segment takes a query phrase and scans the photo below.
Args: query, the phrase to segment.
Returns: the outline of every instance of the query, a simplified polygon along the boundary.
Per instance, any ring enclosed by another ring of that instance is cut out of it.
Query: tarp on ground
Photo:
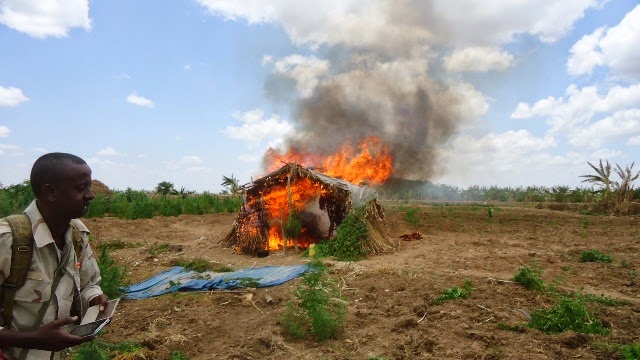
[[[156,275],[144,281],[125,288],[122,298],[131,299],[139,299],[152,297],[174,292],[224,290],[248,287],[268,287],[282,284],[300,276],[310,269],[308,265],[275,266],[268,266],[253,268],[248,268],[232,272],[221,273],[217,272],[196,272],[177,266]]]

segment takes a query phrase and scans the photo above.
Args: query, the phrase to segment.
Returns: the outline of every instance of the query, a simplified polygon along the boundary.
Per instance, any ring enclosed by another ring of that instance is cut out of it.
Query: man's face
[[[65,164],[62,170],[62,179],[58,184],[54,185],[55,193],[55,205],[61,213],[70,218],[78,218],[84,215],[88,210],[90,202],[95,198],[91,188],[91,170],[89,166],[85,164]]]

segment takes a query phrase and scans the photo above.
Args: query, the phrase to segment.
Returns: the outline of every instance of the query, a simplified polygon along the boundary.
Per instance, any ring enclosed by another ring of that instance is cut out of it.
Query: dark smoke
[[[461,121],[460,106],[460,96],[450,90],[443,84],[430,78],[426,61],[421,58],[377,61],[371,57],[367,58],[358,53],[358,61],[353,61],[351,68],[322,80],[309,98],[298,99],[292,116],[297,128],[297,134],[286,141],[286,149],[324,154],[330,154],[336,151],[347,141],[356,147],[361,139],[372,135],[381,138],[388,147],[394,160],[394,177],[416,180],[428,180],[440,173],[437,150],[457,132]]]

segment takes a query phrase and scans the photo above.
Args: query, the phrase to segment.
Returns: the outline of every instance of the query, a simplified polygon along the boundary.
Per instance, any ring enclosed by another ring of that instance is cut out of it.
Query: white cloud
[[[46,149],[41,147],[34,147],[36,148],[32,148],[32,151],[40,154],[44,154],[50,152]]]
[[[629,139],[627,143],[627,144],[633,146],[640,146],[640,136],[635,136],[630,138]]]
[[[566,90],[567,98],[559,97],[560,98],[550,97],[538,101],[532,106],[527,103],[519,103],[511,115],[512,119],[521,119],[535,117],[548,117],[554,133],[570,130],[575,126],[586,123],[597,113],[615,112],[640,106],[640,83],[626,87],[617,85],[613,87],[603,96],[599,94],[598,87],[594,85],[582,88],[572,84]]]
[[[624,16],[618,25],[608,29],[602,28],[597,29],[591,35],[586,35],[572,46],[570,57],[567,62],[567,71],[573,75],[590,74],[596,66],[607,66],[617,75],[630,79],[640,79],[640,4]]]
[[[601,146],[604,142],[611,141],[616,141],[626,139],[631,142],[634,137],[640,136],[640,109],[631,109],[617,112],[612,115],[601,120],[597,121],[575,131],[569,141],[572,145],[579,146],[583,146],[595,148]]]
[[[322,45],[345,45],[351,47],[371,47],[381,49],[413,49],[427,45],[466,46],[487,46],[508,43],[518,34],[530,34],[546,42],[556,41],[571,29],[575,21],[583,17],[585,10],[600,5],[603,0],[579,0],[573,1],[535,0],[505,1],[493,2],[488,7],[486,2],[478,0],[463,0],[454,2],[413,0],[400,1],[384,0],[329,0],[313,2],[295,2],[284,0],[263,1],[259,0],[236,1],[232,0],[196,0],[213,14],[231,20],[244,19],[251,24],[264,23],[279,23],[295,44],[310,44],[313,48]]]
[[[450,85],[450,91],[455,94],[458,94],[463,101],[455,108],[460,114],[462,119],[472,122],[479,119],[481,116],[485,115],[489,108],[488,100],[484,94],[478,90],[472,85],[468,83],[454,83]]]
[[[265,139],[272,144],[281,142],[285,137],[290,136],[293,132],[293,126],[286,121],[280,119],[278,116],[274,115],[270,118],[264,119],[264,113],[260,108],[242,113],[234,114],[234,117],[242,123],[238,126],[228,126],[222,131],[226,136],[232,139],[241,140],[246,142],[250,148],[256,148],[260,146]]]
[[[309,97],[319,82],[321,77],[327,75],[329,71],[329,61],[319,59],[313,56],[307,57],[298,54],[294,54],[286,57],[280,60],[276,61],[274,65],[276,73],[281,76],[293,79],[296,83],[296,87],[299,93],[304,97]]]
[[[111,147],[107,147],[98,151],[98,155],[103,156],[119,156],[124,155],[124,154],[117,151]]]
[[[204,161],[198,156],[194,156],[196,155],[192,156],[186,156],[182,157],[181,162],[183,164],[192,165],[196,165],[204,163]]]
[[[29,99],[23,94],[22,90],[14,87],[10,87],[6,88],[0,85],[0,106],[16,106],[24,102],[29,101]]]
[[[469,135],[461,135],[454,139],[450,148],[440,150],[441,162],[445,170],[443,175],[432,180],[452,185],[466,187],[471,185],[486,186],[496,185],[501,186],[550,186],[576,184],[580,181],[578,176],[586,165],[587,154],[569,153],[558,155],[553,153],[557,146],[556,139],[549,135],[538,137],[525,130],[519,130],[500,133],[491,133],[481,137],[476,137]]]
[[[0,125],[0,138],[4,138],[8,137],[11,132],[11,130],[7,127],[3,125]]]
[[[155,103],[151,100],[145,97],[137,95],[136,93],[132,93],[127,97],[126,101],[132,104],[144,107],[153,108]]]
[[[512,66],[514,58],[510,53],[495,48],[485,47],[470,47],[455,51],[450,55],[443,58],[443,64],[445,69],[450,72],[477,72],[500,71],[506,70]]]
[[[58,37],[65,37],[71,28],[79,27],[88,30],[91,28],[91,21],[89,17],[89,5],[88,0],[67,0],[63,1],[55,0],[4,0],[0,2],[0,23],[18,31],[23,32],[33,37],[40,38],[45,38],[49,36]]]

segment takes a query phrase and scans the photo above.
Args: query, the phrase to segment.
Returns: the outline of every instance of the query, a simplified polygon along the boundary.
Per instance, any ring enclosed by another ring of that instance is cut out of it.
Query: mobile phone
[[[110,322],[110,318],[104,318],[106,319],[97,320],[93,322],[88,323],[74,327],[69,333],[76,336],[85,337],[94,336],[105,326]]]

